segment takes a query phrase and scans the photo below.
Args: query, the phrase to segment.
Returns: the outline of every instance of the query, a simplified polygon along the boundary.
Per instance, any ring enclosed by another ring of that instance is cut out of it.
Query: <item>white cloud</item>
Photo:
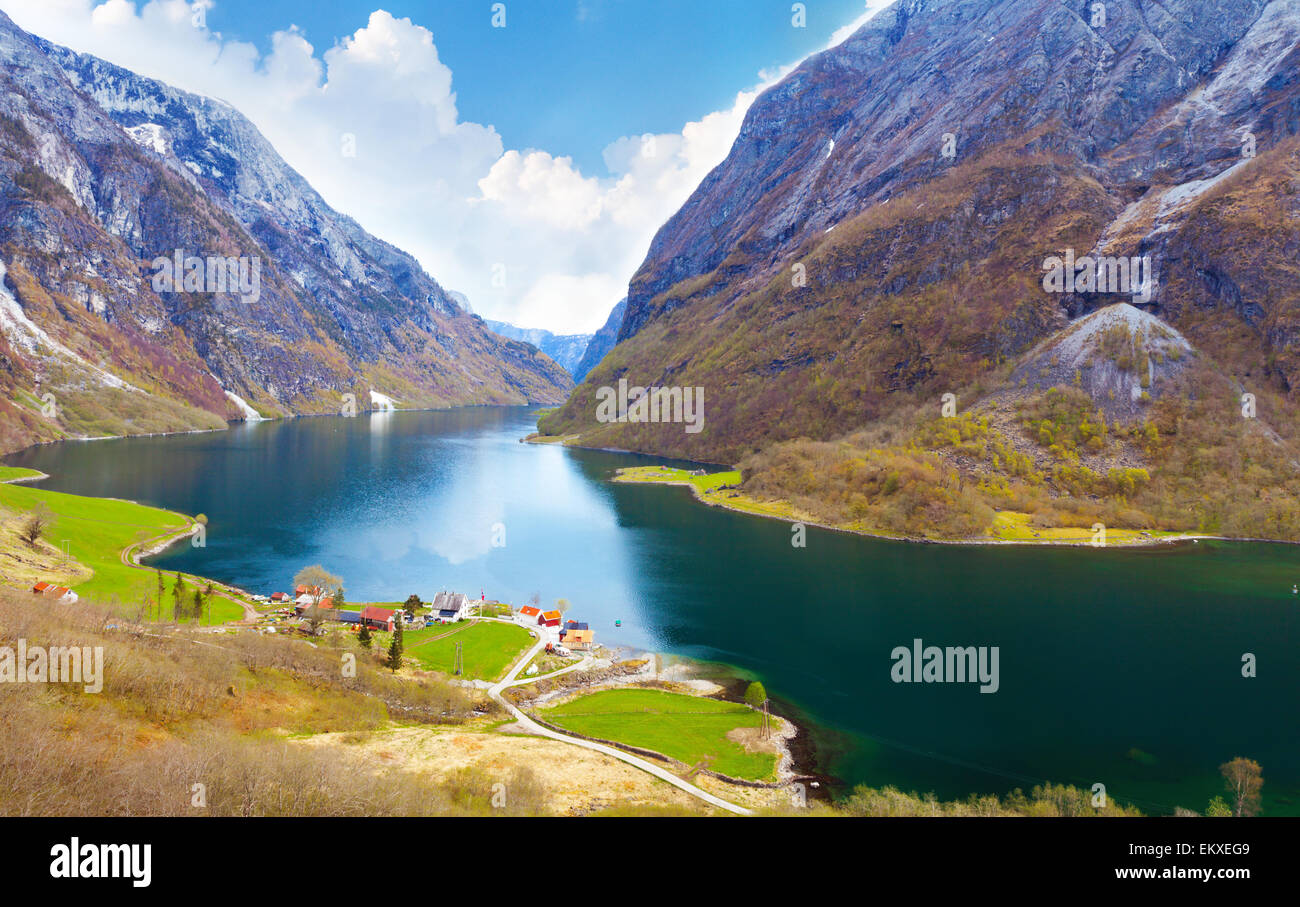
[[[479,314],[563,333],[592,331],[601,325],[643,259],[653,235],[728,152],[755,97],[794,67],[761,73],[759,84],[737,94],[732,106],[685,125],[679,133],[620,138],[603,151],[608,175],[583,175],[570,159],[538,149],[505,149],[494,127],[460,120],[450,69],[440,61],[433,35],[423,27],[378,9],[357,32],[319,55],[295,27],[273,34],[269,55],[210,31],[184,0],[151,0],[140,8],[129,0],[6,0],[5,10],[23,29],[185,89],[228,101],[251,119],[286,160],[333,205],[382,238],[414,254],[443,286],[466,293]],[[867,13],[837,33],[836,44],[885,3],[870,0]],[[342,154],[344,135],[355,143],[355,158]]]

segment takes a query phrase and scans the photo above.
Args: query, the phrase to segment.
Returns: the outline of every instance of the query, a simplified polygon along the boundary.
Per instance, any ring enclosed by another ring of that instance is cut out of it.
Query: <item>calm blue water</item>
[[[1199,810],[1221,789],[1216,766],[1240,754],[1264,766],[1266,813],[1300,813],[1300,602],[1290,589],[1300,578],[1300,548],[1221,542],[1147,551],[955,547],[902,544],[810,529],[805,549],[790,546],[790,526],[699,505],[685,489],[611,485],[607,479],[617,467],[663,460],[517,443],[534,425],[534,412],[523,408],[474,409],[299,420],[234,427],[231,432],[46,446],[8,459],[49,473],[56,490],[130,498],[210,518],[206,549],[177,548],[157,561],[167,569],[194,571],[262,593],[287,590],[297,569],[317,561],[344,578],[350,601],[398,601],[448,588],[520,604],[535,592],[548,602],[567,597],[574,618],[590,621],[600,641],[721,661],[762,677],[770,692],[816,722],[823,767],[849,783],[891,784],[948,797],[1029,786],[1046,779],[1106,789],[1155,813],[1181,804]],[[968,684],[893,684],[890,651],[919,637],[928,644],[999,647],[1001,689],[991,696]],[[1249,651],[1259,660],[1259,677],[1241,677],[1241,656]]]

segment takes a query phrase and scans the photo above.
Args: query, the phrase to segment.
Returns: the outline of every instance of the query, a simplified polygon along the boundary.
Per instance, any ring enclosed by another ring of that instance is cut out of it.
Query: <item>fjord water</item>
[[[391,602],[448,588],[522,604],[533,592],[572,602],[571,617],[589,621],[601,641],[721,662],[762,678],[771,694],[816,726],[822,768],[842,780],[957,797],[976,791],[1003,792],[1048,780],[1105,790],[1152,813],[1183,805],[1199,811],[1223,787],[1216,766],[1238,755],[1263,765],[1266,814],[1300,813],[1300,595],[1300,549],[1284,545],[1210,542],[1149,550],[958,547],[887,542],[809,529],[806,548],[792,548],[790,525],[699,505],[686,489],[609,484],[616,467],[661,461],[652,458],[517,443],[534,426],[535,412],[524,408],[472,408],[447,411],[304,419],[237,426],[228,432],[51,445],[8,458],[52,475],[43,488],[126,498],[208,517],[207,548],[178,547],[154,561],[160,568],[205,574],[256,592],[287,591],[297,569],[318,561],[344,578],[349,600]],[[890,652],[919,638],[927,645],[999,647],[1000,689],[983,695],[975,684],[893,683]],[[1258,677],[1242,677],[1243,654],[1257,657]]]

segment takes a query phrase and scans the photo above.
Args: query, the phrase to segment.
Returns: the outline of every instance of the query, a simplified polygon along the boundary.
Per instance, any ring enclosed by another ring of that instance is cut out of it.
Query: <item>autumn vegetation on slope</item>
[[[810,240],[777,269],[742,242],[716,271],[681,280],[653,300],[654,316],[606,357],[564,407],[538,421],[542,434],[571,437],[584,446],[621,448],[744,467],[743,493],[826,523],[908,537],[983,538],[997,534],[999,513],[1028,514],[1031,529],[1089,525],[1285,539],[1300,539],[1297,418],[1292,344],[1300,332],[1295,212],[1300,210],[1300,139],[1284,141],[1194,199],[1191,212],[1163,238],[1159,318],[1182,333],[1199,353],[1175,386],[1145,389],[1137,416],[1106,414],[1108,400],[1090,398],[1068,377],[1055,387],[1023,388],[1013,379],[1018,364],[1037,343],[1070,331],[1064,301],[1044,292],[1040,281],[1045,256],[1091,248],[1122,211],[1114,196],[1070,163],[1033,149],[1043,131],[952,167]],[[594,424],[595,390],[626,378],[630,384],[704,387],[704,430],[690,435],[677,424]],[[1099,354],[1134,375],[1151,367],[1155,348],[1115,336]],[[1109,254],[1131,254],[1155,215],[1141,207],[1124,232],[1110,236]],[[962,402],[959,422],[939,419],[939,400],[947,392]],[[1256,418],[1242,418],[1243,394],[1255,397]],[[1123,301],[1114,296],[1069,302],[1092,307]],[[806,286],[793,279],[795,263],[806,273]]]
[[[334,633],[316,642],[244,633],[161,632],[153,624],[131,625],[112,612],[88,604],[35,603],[30,595],[0,589],[0,648],[74,646],[103,648],[102,690],[93,694],[77,683],[0,683],[0,816],[397,816],[546,815],[551,801],[547,786],[523,766],[503,773],[473,762],[442,777],[380,765],[346,745],[393,726],[457,728],[460,734],[490,733],[496,707],[487,698],[436,674],[393,674],[382,666],[382,656]],[[1101,811],[1088,807],[1089,792],[1046,784],[1029,792],[942,803],[929,796],[858,787],[841,802],[776,813],[811,816],[860,815],[1015,815],[1038,816],[1135,815],[1135,811],[1112,802]],[[706,810],[614,802],[595,815],[701,814]],[[493,803],[497,783],[507,784],[507,805]],[[349,654],[355,657],[355,674],[342,670]],[[333,742],[304,745],[317,734]]]
[[[103,646],[103,691],[89,694],[78,684],[0,684],[0,815],[147,815],[302,816],[469,815],[491,813],[491,786],[477,775],[439,785],[404,772],[376,773],[339,752],[295,745],[292,736],[340,730],[363,732],[399,722],[456,725],[471,718],[473,704],[462,689],[432,677],[414,681],[391,677],[360,652],[354,678],[342,671],[344,647],[241,634],[155,633],[127,627],[109,612],[82,605],[33,604],[30,596],[0,591],[0,646]],[[512,789],[512,813],[541,811],[541,796],[524,777]],[[196,784],[203,784],[203,806],[196,805]]]
[[[743,493],[752,499],[785,501],[821,522],[891,535],[962,539],[995,536],[1000,513],[1027,514],[1030,528],[1088,527],[1098,522],[1112,528],[1300,539],[1300,476],[1295,445],[1261,420],[1242,417],[1240,396],[1227,380],[1199,367],[1193,374],[1197,395],[1169,394],[1151,402],[1145,418],[1127,423],[1110,421],[1091,398],[1074,387],[1058,387],[997,406],[982,401],[949,419],[939,415],[939,402],[832,441],[795,440],[774,445],[742,461]]]

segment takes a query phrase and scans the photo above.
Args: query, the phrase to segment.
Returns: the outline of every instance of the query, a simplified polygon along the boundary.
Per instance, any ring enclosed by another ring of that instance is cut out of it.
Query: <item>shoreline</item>
[[[258,419],[241,419],[227,420],[224,428],[199,428],[168,431],[57,438],[34,441],[16,449],[0,451],[0,461],[32,449],[62,443],[81,443],[219,433],[229,431],[236,427],[307,418],[321,418],[328,417],[355,418],[364,415],[386,414],[404,412],[443,412],[461,409],[499,407],[552,407],[563,405],[561,401],[557,403],[534,402],[514,403],[469,403],[444,406],[383,409],[359,409],[355,417],[345,417],[336,412],[312,413],[289,413],[281,415],[263,416]]]
[[[49,475],[38,470],[32,470],[32,475],[19,476],[9,479],[0,481],[0,484],[20,484],[37,483],[42,482],[50,478]]]
[[[1039,539],[949,539],[890,535],[885,533],[853,528],[780,514],[763,512],[709,497],[692,482],[676,480],[645,480],[623,476],[621,470],[607,481],[614,484],[682,487],[689,488],[697,502],[744,515],[813,527],[877,540],[914,544],[977,547],[999,547],[1003,546],[1057,548],[1066,547],[1095,547],[1111,549],[1151,549],[1163,546],[1178,546],[1203,540],[1216,541],[1262,543],[1298,546],[1300,541],[1252,537],[1233,537],[1193,533],[1182,533],[1160,537],[1141,538],[1096,545],[1088,538],[1061,540]]]

